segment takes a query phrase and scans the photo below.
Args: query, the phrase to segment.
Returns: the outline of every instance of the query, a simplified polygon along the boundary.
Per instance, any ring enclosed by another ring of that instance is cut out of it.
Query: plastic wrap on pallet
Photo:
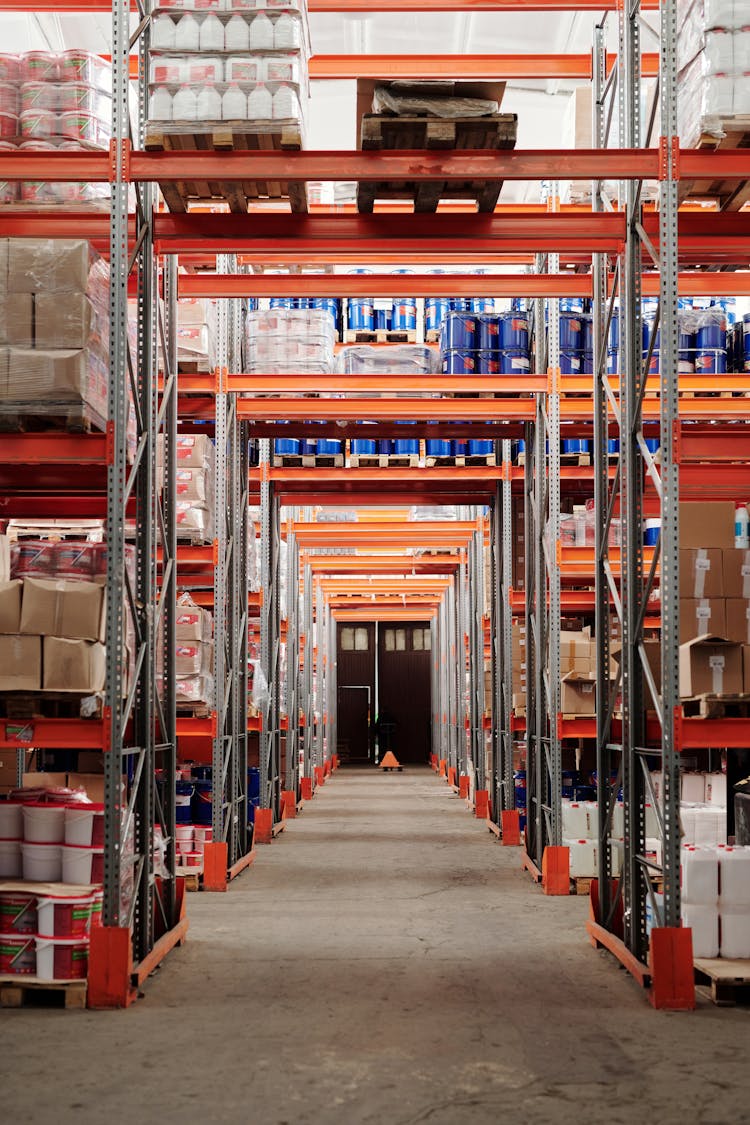
[[[326,309],[272,309],[268,310],[252,310],[248,312],[245,331],[245,365],[248,373],[280,374],[292,372],[302,374],[326,374],[333,371],[336,336],[334,324]]]
[[[680,91],[678,102],[678,128],[682,146],[694,147],[704,135],[720,141],[729,131],[745,132],[750,111],[750,84],[747,79],[750,54],[750,30],[747,5],[743,0],[727,0],[719,4],[714,0],[685,0],[680,5],[679,33],[677,42]]]
[[[459,96],[456,91],[460,89],[459,84],[439,82],[431,88],[430,84],[422,84],[393,82],[386,85],[377,85],[373,93],[372,112],[379,114],[390,114],[403,116],[424,115],[447,119],[488,116],[499,112],[499,103],[494,100]]]
[[[105,543],[73,539],[50,540],[22,538],[10,543],[11,578],[52,578],[90,580],[104,580],[107,572],[107,548]],[[125,550],[125,564],[131,579],[135,578],[135,549],[128,543]]]
[[[4,152],[16,149],[36,151],[100,149],[108,147],[111,134],[111,66],[96,56],[83,51],[73,50],[60,53],[36,51],[18,55],[0,54],[0,147]],[[107,203],[110,197],[107,184],[28,182],[3,182],[0,186],[0,203]]]
[[[306,11],[291,4],[264,8],[221,6],[191,10],[182,5],[157,12],[153,21],[148,77],[149,85],[148,117],[151,127],[175,134],[213,131],[229,124],[242,131],[242,126],[250,126],[253,132],[275,132],[285,124],[304,125],[308,85],[309,36]]]
[[[354,375],[381,374],[428,375],[436,371],[436,357],[433,349],[426,346],[414,345],[397,345],[385,347],[374,347],[366,345],[354,345],[342,348],[337,358],[337,368],[340,373]]]
[[[208,704],[212,701],[213,693],[213,676],[204,674],[194,675],[196,676],[180,677],[176,678],[176,703],[181,704]]]
[[[252,679],[251,700],[253,705],[258,711],[262,710],[269,700],[269,688],[259,660],[249,660],[248,665],[252,672]]]
[[[188,592],[184,592],[177,597],[176,608],[175,634],[178,642],[195,641],[210,642],[213,635],[213,617],[209,610],[197,605]]]

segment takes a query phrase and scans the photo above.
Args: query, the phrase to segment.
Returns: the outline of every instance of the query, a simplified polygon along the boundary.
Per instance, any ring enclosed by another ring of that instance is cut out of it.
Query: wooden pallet
[[[459,455],[454,458],[454,463],[457,467],[478,466],[488,466],[493,467],[497,465],[495,453],[483,455]]]
[[[750,717],[750,695],[744,694],[706,694],[681,700],[683,717],[688,718],[716,719],[729,717],[744,718]]]
[[[200,719],[206,719],[210,717],[211,713],[211,707],[206,703],[195,703],[184,701],[178,701],[176,704],[176,710],[178,715],[187,716]]]
[[[0,1008],[19,1008],[32,1005],[61,1007],[67,1010],[79,1010],[86,1009],[87,983],[84,979],[68,982],[55,982],[40,980],[35,977],[5,976],[0,978]]]
[[[0,432],[11,433],[34,433],[61,432],[80,433],[105,432],[107,427],[106,419],[85,403],[54,403],[44,402],[34,403],[26,402],[3,402],[0,418]]]
[[[145,147],[147,151],[244,151],[298,150],[302,148],[302,136],[300,122],[291,118],[265,123],[269,129],[265,131],[249,122],[226,122],[198,132],[191,123],[150,124],[146,129]],[[160,184],[161,192],[171,212],[185,213],[192,201],[224,201],[233,213],[248,213],[248,200],[289,198],[292,212],[307,213],[307,185],[303,182],[259,181],[246,180],[241,182],[219,181],[189,181]]]
[[[201,867],[197,868],[191,867],[178,866],[175,870],[175,876],[184,880],[185,888],[186,892],[196,892],[200,890],[203,871]]]
[[[589,896],[592,883],[595,877],[579,877],[571,877],[570,883],[571,887],[570,891],[571,895],[580,896]]]
[[[416,330],[388,329],[367,330],[359,329],[349,329],[344,331],[344,344],[364,344],[368,343],[387,344],[416,344]]]
[[[103,714],[103,696],[95,693],[39,691],[33,692],[0,692],[0,716],[8,720],[23,721],[39,718],[81,719],[101,719]]]
[[[741,181],[714,179],[696,181],[680,181],[678,196],[681,202],[685,197],[718,199],[720,211],[737,212],[750,200],[750,180]],[[746,115],[724,117],[720,122],[726,135],[720,139],[705,134],[701,137],[696,147],[704,151],[750,148],[750,117]]]
[[[591,455],[588,453],[575,454],[567,453],[561,453],[560,458],[561,464],[572,465],[581,467],[591,465]]]
[[[747,1002],[750,998],[750,960],[714,959],[696,958],[694,962],[696,984],[707,984],[710,988],[711,999],[717,1006],[733,1006],[740,1001]]]
[[[351,468],[368,467],[377,467],[384,468],[388,466],[388,454],[349,454],[349,464]]]
[[[419,466],[420,457],[419,454],[389,454],[387,457],[387,466],[414,467]]]
[[[364,150],[395,150],[514,149],[516,141],[517,119],[516,114],[496,114],[478,118],[460,118],[451,120],[412,116],[390,116],[378,114],[364,114],[361,123],[360,147]],[[493,213],[502,185],[500,180],[469,180],[464,182],[430,181],[386,181],[357,184],[357,209],[363,213],[372,213],[375,199],[413,199],[415,213],[435,212],[441,199],[475,199],[479,213]]]
[[[447,455],[443,457],[438,457],[428,456],[425,460],[426,467],[430,467],[451,466],[457,464],[458,460],[451,455]]]
[[[324,467],[344,467],[344,454],[326,455],[311,454],[307,455],[285,455],[274,455],[274,465],[284,467],[300,467],[313,468],[317,466]]]

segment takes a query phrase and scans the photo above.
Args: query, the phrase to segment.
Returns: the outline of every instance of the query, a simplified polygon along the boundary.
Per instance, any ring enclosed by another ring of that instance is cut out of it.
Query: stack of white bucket
[[[570,877],[594,877],[598,874],[599,854],[599,810],[596,802],[577,802],[562,800],[562,827],[563,845],[569,847]],[[611,864],[612,875],[618,877],[622,863],[622,845],[624,837],[624,820],[623,803],[617,802],[614,808],[610,836]],[[661,848],[656,815],[651,803],[645,805],[646,853],[657,864],[661,862]]]
[[[750,848],[720,845],[702,847],[684,846],[681,854],[682,923],[692,929],[693,949],[695,957],[742,959],[750,959]]]

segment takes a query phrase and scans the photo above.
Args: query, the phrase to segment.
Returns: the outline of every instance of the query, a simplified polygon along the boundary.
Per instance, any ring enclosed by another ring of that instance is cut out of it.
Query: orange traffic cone
[[[380,763],[379,766],[387,772],[391,770],[396,770],[401,771],[402,767],[396,758],[392,751],[388,751]]]

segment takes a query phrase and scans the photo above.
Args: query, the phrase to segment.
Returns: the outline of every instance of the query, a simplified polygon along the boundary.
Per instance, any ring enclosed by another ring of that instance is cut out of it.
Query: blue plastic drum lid
[[[500,341],[500,349],[505,350],[527,350],[529,342],[528,327],[528,319],[525,314],[513,313],[507,313],[500,316],[498,326]]]
[[[426,439],[426,455],[432,457],[450,457],[452,454],[451,441],[443,439]]]
[[[454,349],[465,350],[476,349],[478,341],[478,322],[476,318],[461,313],[449,312],[443,321],[441,341],[442,346],[445,351]]]
[[[500,340],[500,325],[499,318],[492,316],[484,316],[479,318],[477,336],[479,350],[496,351],[500,350],[501,345]]]
[[[317,440],[317,453],[320,455],[335,455],[341,453],[342,443],[340,439],[334,439],[322,438]]]
[[[478,368],[478,352],[474,350],[448,350],[443,353],[442,360],[442,370],[444,374],[470,375],[475,373]]]
[[[562,351],[574,351],[583,349],[583,323],[580,315],[575,315],[571,313],[561,313],[559,318],[560,326],[560,347]]]
[[[493,454],[494,445],[493,441],[489,439],[474,440],[470,439],[468,443],[468,452],[469,456],[486,456]]]
[[[377,450],[377,441],[369,439],[352,439],[350,443],[350,453],[356,455],[376,454]]]
[[[530,369],[530,361],[527,353],[523,351],[504,351],[499,354],[499,369],[501,374],[509,374],[520,375],[527,374]]]
[[[576,375],[581,373],[583,365],[581,352],[561,351],[560,356],[560,371],[562,375]]]
[[[721,350],[712,350],[695,354],[695,369],[696,373],[713,374],[721,374],[726,373],[727,367],[727,361],[726,352]]]

